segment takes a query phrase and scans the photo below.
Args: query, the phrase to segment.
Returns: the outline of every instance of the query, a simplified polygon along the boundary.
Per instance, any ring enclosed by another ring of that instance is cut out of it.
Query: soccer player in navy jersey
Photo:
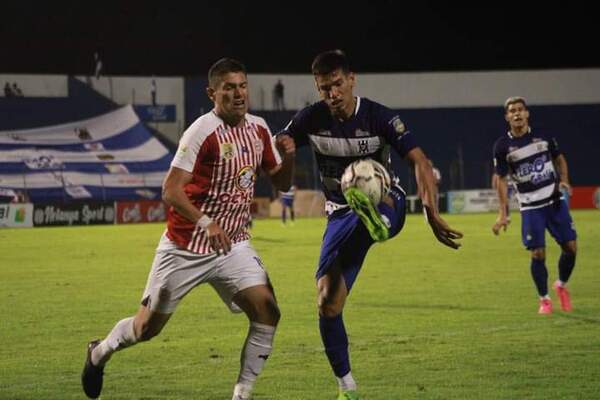
[[[526,248],[531,251],[531,274],[540,298],[538,313],[543,314],[552,314],[552,304],[548,292],[548,274],[545,262],[545,230],[547,229],[561,247],[562,251],[559,261],[559,278],[553,285],[559,298],[562,311],[572,311],[570,296],[566,286],[575,265],[576,253],[576,234],[562,190],[571,192],[566,159],[559,149],[556,139],[544,132],[532,131],[529,125],[529,113],[525,99],[521,97],[511,97],[505,101],[505,118],[510,127],[509,131],[497,140],[494,146],[494,163],[497,176],[497,191],[499,199],[499,215],[492,229],[496,235],[509,224],[506,211],[508,200],[507,176],[510,174],[517,192],[522,219],[522,241]]]
[[[419,190],[427,220],[434,234],[440,242],[455,249],[461,245],[454,240],[462,237],[461,233],[451,228],[439,215],[436,202],[436,184],[428,158],[417,145],[413,135],[395,112],[368,99],[354,96],[353,91],[356,79],[343,52],[335,50],[319,54],[311,65],[317,89],[323,100],[301,110],[279,135],[289,135],[294,141],[296,146],[311,145],[316,159],[326,200],[327,223],[316,277],[317,281],[320,330],[326,353],[339,385],[339,399],[346,400],[358,399],[356,383],[352,377],[348,349],[348,340],[342,314],[345,302],[360,270],[368,250],[375,241],[382,241],[397,235],[403,226],[405,218],[405,194],[395,178],[389,195],[378,205],[371,205],[366,197],[346,199],[340,187],[340,178],[347,166],[358,159],[370,158],[387,164],[389,154],[386,150],[390,147],[414,164]],[[352,210],[348,203],[354,204]]]

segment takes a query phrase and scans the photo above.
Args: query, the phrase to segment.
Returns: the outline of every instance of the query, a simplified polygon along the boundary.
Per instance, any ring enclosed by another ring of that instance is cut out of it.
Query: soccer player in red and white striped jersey
[[[248,226],[256,176],[259,167],[269,174],[278,190],[288,190],[284,185],[290,181],[295,150],[293,141],[287,137],[278,138],[275,142],[266,123],[262,118],[248,114],[248,84],[245,66],[237,61],[230,59],[220,59],[209,70],[208,95],[215,105],[213,110],[197,119],[185,132],[163,185],[163,198],[170,206],[165,234],[161,238],[137,315],[119,321],[104,340],[90,342],[82,379],[84,391],[91,398],[99,397],[102,387],[104,366],[114,352],[156,336],[166,324],[180,301],[195,287],[202,283],[210,283],[233,312],[244,311],[251,323],[242,353],[240,371],[233,395],[234,400],[249,399],[256,379],[271,351],[273,339],[280,314],[268,276],[258,255],[249,242]]]

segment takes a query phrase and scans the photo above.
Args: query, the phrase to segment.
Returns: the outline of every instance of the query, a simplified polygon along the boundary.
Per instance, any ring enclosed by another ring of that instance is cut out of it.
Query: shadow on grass
[[[257,236],[252,236],[251,242],[259,242],[278,243],[284,243],[288,241],[289,240],[281,239],[276,239],[263,237]]]
[[[424,309],[437,310],[460,311],[483,311],[492,310],[492,307],[486,307],[464,306],[448,304],[409,304],[387,303],[376,303],[362,302],[352,303],[357,306],[363,306],[377,308],[411,309]]]
[[[572,320],[584,322],[586,323],[600,325],[600,319],[596,318],[593,318],[575,314],[558,313],[554,313],[556,317]]]

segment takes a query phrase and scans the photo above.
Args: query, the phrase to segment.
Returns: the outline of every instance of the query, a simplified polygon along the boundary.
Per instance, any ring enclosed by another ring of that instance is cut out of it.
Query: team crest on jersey
[[[239,190],[244,191],[250,189],[253,185],[256,179],[256,174],[252,166],[245,166],[238,172],[235,184]]]
[[[359,153],[364,154],[370,153],[369,152],[369,146],[368,140],[359,140],[358,143],[358,149]]]
[[[235,148],[233,143],[221,143],[220,146],[220,153],[221,157],[227,160],[230,160],[234,158],[235,154]]]
[[[394,129],[401,137],[406,131],[406,129],[404,124],[398,116],[395,116],[390,122],[394,128]]]

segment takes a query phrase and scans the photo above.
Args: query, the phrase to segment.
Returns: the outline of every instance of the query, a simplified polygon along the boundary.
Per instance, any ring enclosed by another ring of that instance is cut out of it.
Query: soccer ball
[[[341,184],[342,192],[344,192],[349,188],[355,188],[367,195],[373,205],[378,205],[390,190],[391,180],[388,172],[381,164],[371,159],[361,159],[350,164],[345,170],[341,178]]]

